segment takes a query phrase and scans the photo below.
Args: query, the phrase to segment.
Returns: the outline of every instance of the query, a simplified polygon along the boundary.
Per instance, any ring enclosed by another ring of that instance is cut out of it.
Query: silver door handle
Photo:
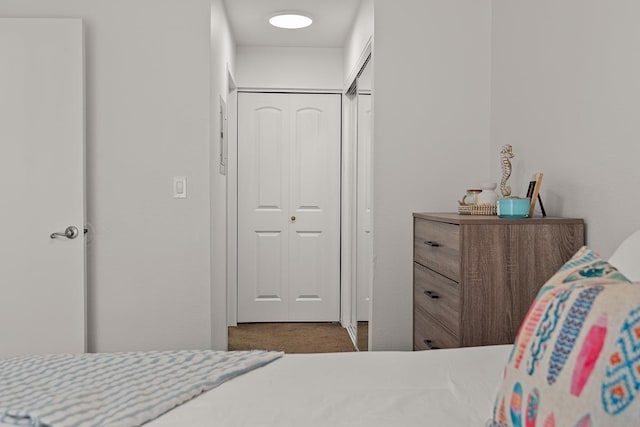
[[[74,226],[70,226],[65,229],[64,233],[56,232],[52,233],[50,236],[51,239],[55,239],[57,237],[65,237],[68,239],[75,239],[79,234],[78,228]]]

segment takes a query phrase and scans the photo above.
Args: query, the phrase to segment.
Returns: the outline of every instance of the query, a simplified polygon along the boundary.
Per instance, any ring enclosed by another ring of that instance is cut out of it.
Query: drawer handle
[[[432,241],[425,241],[424,244],[429,246],[432,247],[440,247],[440,244],[436,242]]]
[[[424,294],[428,297],[432,299],[439,299],[440,297],[440,295],[435,292],[426,290],[428,291],[424,291]]]
[[[424,344],[428,346],[430,348],[428,349],[436,350],[441,348],[437,346],[436,346],[432,340],[428,339],[424,339]]]

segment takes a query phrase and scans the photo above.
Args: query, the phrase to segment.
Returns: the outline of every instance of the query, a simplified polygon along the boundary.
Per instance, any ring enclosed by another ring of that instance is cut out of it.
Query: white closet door
[[[262,94],[240,93],[238,97],[238,291],[238,322],[248,322],[286,320],[288,313],[288,259],[289,255],[288,240],[290,155],[289,150],[290,127],[289,98],[278,94]]]
[[[284,94],[240,93],[238,104],[238,322],[319,321],[337,321],[339,317],[339,249],[340,143],[340,96],[323,94]]]
[[[290,301],[289,321],[335,321],[339,320],[340,298],[340,213],[339,209],[340,191],[340,168],[341,106],[339,95],[298,94],[291,96],[292,137],[291,144],[290,210],[296,221],[290,221],[289,237],[290,257],[289,261],[290,283],[289,289]]]
[[[0,358],[16,355],[51,353],[75,353],[85,351],[85,268],[84,217],[84,104],[83,81],[83,23],[77,19],[0,19],[0,180],[3,184],[0,218],[3,228],[0,246]],[[51,238],[53,232],[64,232],[69,227],[70,235]]]
[[[372,95],[359,93],[358,98],[358,126],[357,149],[357,271],[357,321],[369,321],[369,316],[373,265],[372,216],[372,132],[373,128],[372,105]]]

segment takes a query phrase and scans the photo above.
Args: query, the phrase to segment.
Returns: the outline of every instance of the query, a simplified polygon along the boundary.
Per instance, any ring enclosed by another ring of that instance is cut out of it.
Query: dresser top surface
[[[415,212],[412,217],[423,219],[460,225],[465,224],[514,224],[512,225],[523,224],[584,224],[584,220],[577,218],[547,217],[539,217],[520,219],[515,219],[501,218],[495,215],[462,215],[455,213],[425,213]]]

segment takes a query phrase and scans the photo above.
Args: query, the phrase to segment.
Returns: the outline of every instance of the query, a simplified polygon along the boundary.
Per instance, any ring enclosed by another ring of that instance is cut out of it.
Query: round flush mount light
[[[280,13],[273,16],[269,19],[269,23],[274,26],[279,28],[290,29],[299,29],[307,27],[311,25],[313,21],[310,17],[303,15],[295,13]]]

